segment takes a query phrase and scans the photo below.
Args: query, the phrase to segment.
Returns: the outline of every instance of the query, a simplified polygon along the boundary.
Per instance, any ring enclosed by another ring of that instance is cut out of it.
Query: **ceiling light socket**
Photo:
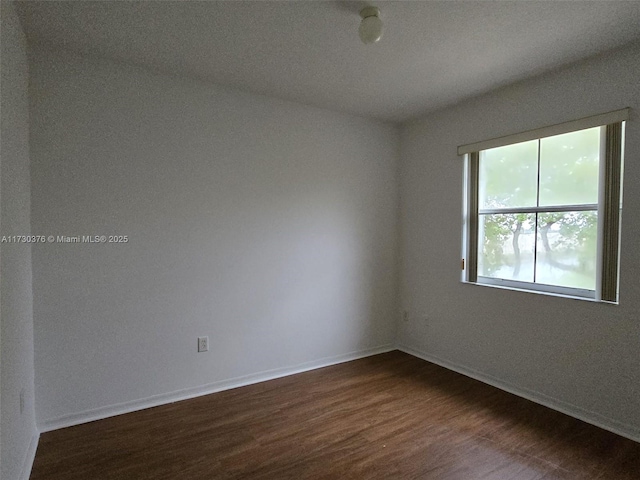
[[[380,9],[377,7],[372,6],[368,6],[363,8],[360,12],[361,17],[364,19],[368,17],[373,16],[379,17],[380,15]]]

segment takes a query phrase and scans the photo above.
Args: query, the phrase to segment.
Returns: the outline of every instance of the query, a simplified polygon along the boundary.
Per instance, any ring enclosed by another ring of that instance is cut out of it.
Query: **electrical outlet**
[[[25,406],[25,392],[23,388],[20,392],[19,397],[19,402],[20,412],[21,416],[24,412]]]
[[[208,351],[208,336],[203,336],[205,337],[198,337],[198,352],[204,352]]]

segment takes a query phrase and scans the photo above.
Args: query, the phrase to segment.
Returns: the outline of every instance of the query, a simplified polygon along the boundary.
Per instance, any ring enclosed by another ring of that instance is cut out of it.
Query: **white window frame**
[[[622,171],[625,123],[629,118],[630,108],[620,110],[489,140],[465,145],[458,147],[458,155],[464,156],[462,275],[461,280],[467,283],[604,302],[618,304],[620,216],[622,208]],[[538,213],[552,211],[598,211],[598,228],[596,285],[595,290],[589,290],[480,276],[477,274],[479,215],[494,213]],[[485,150],[577,131],[595,127],[601,127],[601,142],[598,203],[581,205],[492,209],[478,209],[479,174],[479,153]]]

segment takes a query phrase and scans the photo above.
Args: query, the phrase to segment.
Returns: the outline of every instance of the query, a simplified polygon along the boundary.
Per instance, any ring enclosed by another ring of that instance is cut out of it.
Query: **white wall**
[[[1,366],[0,420],[1,438],[0,446],[1,456],[0,477],[6,480],[18,479],[30,469],[38,438],[34,408],[33,318],[32,314],[31,249],[29,244],[1,244],[0,307],[2,317],[0,350]],[[28,235],[30,231],[29,130],[28,119],[28,67],[25,38],[11,2],[1,1],[1,28],[0,139],[1,159],[0,236],[11,235]],[[24,391],[24,412],[20,412],[20,391]]]
[[[128,244],[48,244],[34,248],[34,304],[37,410],[39,423],[47,429],[142,406],[169,392],[196,393],[230,379],[262,378],[261,371],[278,374],[389,348],[394,340],[397,311],[398,129],[390,125],[259,96],[240,93],[185,79],[162,76],[129,66],[36,49],[31,66],[32,230],[43,235],[128,235]],[[196,336],[209,335],[210,352],[196,354]]]
[[[401,134],[401,249],[403,258],[401,274],[401,308],[409,311],[409,321],[400,323],[399,343],[410,351],[455,368],[640,439],[640,321],[640,277],[637,270],[640,265],[640,131],[640,49],[635,46],[494,92],[405,125]],[[622,234],[620,305],[616,306],[503,290],[460,283],[462,176],[462,159],[456,156],[456,146],[623,108],[632,107],[632,119],[627,125]]]

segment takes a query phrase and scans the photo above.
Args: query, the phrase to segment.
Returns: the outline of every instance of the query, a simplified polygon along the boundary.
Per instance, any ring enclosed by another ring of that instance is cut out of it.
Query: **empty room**
[[[640,1],[97,1],[1,1],[0,272],[0,480],[346,479],[525,480],[640,479],[640,210]]]

